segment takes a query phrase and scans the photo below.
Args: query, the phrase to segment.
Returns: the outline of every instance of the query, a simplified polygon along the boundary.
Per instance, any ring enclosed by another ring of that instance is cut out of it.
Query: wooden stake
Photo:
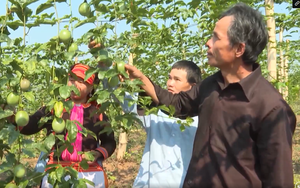
[[[284,63],[283,54],[282,45],[280,48],[280,67],[279,65],[280,70],[279,74],[278,78],[279,76],[279,81],[282,83],[284,83],[284,73],[285,75],[284,68]],[[283,41],[283,29],[281,26],[279,34],[279,41],[281,45]],[[284,88],[282,87],[280,87],[279,90],[279,92],[283,95]]]
[[[276,60],[276,32],[275,27],[274,8],[274,0],[265,0],[265,13],[268,18],[267,22],[267,26],[269,29],[268,33],[269,35],[268,49],[268,53],[267,57],[269,74],[268,80],[271,81],[277,79]]]
[[[117,156],[117,160],[121,160],[123,159],[127,149],[127,145],[128,141],[126,132],[122,132],[121,134],[120,132],[119,138],[119,142]],[[129,55],[129,60],[128,64],[131,65],[133,65],[133,59],[135,54],[131,53]],[[135,37],[139,35],[134,35],[136,36],[132,36]]]

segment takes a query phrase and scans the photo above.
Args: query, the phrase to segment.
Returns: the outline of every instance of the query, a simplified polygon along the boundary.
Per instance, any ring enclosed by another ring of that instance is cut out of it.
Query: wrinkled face
[[[180,69],[172,69],[169,75],[169,78],[167,82],[167,87],[168,91],[174,94],[176,94],[182,91],[187,91],[191,89],[192,85],[194,85],[195,84],[190,84],[187,79],[187,74],[186,70]]]
[[[78,77],[76,79],[70,76],[69,78],[68,85],[69,86],[73,85],[79,90],[80,94],[80,96],[77,96],[72,90],[71,95],[71,99],[74,101],[83,103],[86,102],[87,97],[92,90],[93,88],[93,86],[89,84],[82,79]]]
[[[231,64],[235,61],[236,57],[236,47],[232,47],[230,44],[229,38],[228,37],[227,32],[233,20],[233,16],[226,16],[219,20],[216,24],[213,33],[212,38],[207,41],[206,45],[208,48],[207,52],[208,64],[212,66],[220,68],[220,67],[225,66]]]

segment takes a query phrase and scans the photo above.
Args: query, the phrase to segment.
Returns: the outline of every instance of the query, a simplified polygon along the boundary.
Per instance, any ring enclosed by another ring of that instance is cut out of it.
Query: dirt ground
[[[116,152],[106,161],[104,163],[104,168],[108,176],[109,182],[109,188],[130,188],[138,171],[140,162],[143,152],[144,145],[146,137],[146,133],[142,130],[138,130],[128,134],[128,142],[127,151],[123,159],[119,162],[116,158]],[[300,182],[300,115],[297,117],[298,121],[298,125],[294,136],[293,155],[294,166],[295,182]],[[24,163],[28,162],[31,168],[35,166],[37,158],[32,158],[28,159],[24,159],[23,162]],[[0,180],[6,177],[0,175]]]

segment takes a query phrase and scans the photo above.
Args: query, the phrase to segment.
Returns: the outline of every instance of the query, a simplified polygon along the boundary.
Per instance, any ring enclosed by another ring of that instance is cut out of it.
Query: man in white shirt
[[[147,134],[147,138],[138,174],[133,185],[134,188],[156,188],[160,187],[165,188],[171,188],[182,187],[183,183],[191,157],[195,133],[196,133],[198,121],[197,117],[193,117],[194,122],[189,126],[187,126],[183,132],[180,128],[181,124],[176,123],[180,119],[174,118],[169,118],[171,117],[160,109],[157,115],[152,114],[148,115],[144,115],[143,111],[136,104],[129,107],[125,102],[124,111],[137,113],[139,118],[142,122],[145,130]],[[199,67],[194,62],[183,60],[175,63],[172,67],[167,84],[167,88],[169,92],[174,94],[183,91],[188,91],[197,83],[201,82],[201,75]],[[128,95],[126,96],[129,98],[132,96]]]

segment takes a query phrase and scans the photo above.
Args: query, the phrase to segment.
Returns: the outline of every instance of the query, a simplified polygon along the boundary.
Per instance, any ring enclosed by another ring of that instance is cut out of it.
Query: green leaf
[[[18,188],[26,188],[29,182],[29,180],[24,180],[26,181],[21,181],[19,184]]]
[[[9,154],[6,154],[6,157],[7,163],[12,164],[16,162],[16,158],[15,154],[11,153],[7,153]]]
[[[95,73],[99,70],[98,69],[90,67],[90,69],[89,69],[84,73],[86,74],[84,80],[85,81]]]
[[[19,5],[19,4],[18,0],[8,0],[9,2],[15,5]]]
[[[0,42],[8,42],[12,40],[7,36],[9,35],[4,34],[0,34]]]
[[[67,127],[68,133],[67,140],[72,143],[74,142],[77,136],[78,129],[76,124],[72,121],[71,120],[67,120],[66,125],[66,129]]]
[[[42,117],[38,123],[38,125],[39,129],[41,127],[50,120],[53,118],[51,117]]]
[[[61,167],[57,168],[55,172],[56,172],[57,181],[62,182],[62,179],[65,175],[65,169],[64,168],[60,166]]]
[[[110,94],[111,93],[106,90],[102,90],[102,91],[97,92],[98,98],[97,99],[97,103],[100,104],[104,103],[105,101],[109,99]]]
[[[74,25],[74,28],[77,28],[85,24],[90,23],[94,23],[96,21],[96,17],[90,17],[92,18],[88,18],[86,19],[81,21]]]
[[[67,99],[70,95],[70,91],[68,86],[64,85],[66,86],[62,86],[59,88],[59,92],[60,96],[64,99]]]
[[[23,26],[23,23],[19,20],[15,20],[11,22],[7,22],[8,27],[9,27],[14,30],[16,30],[21,26]]]
[[[169,112],[171,116],[174,116],[175,112],[176,111],[174,106],[170,105],[169,108]]]
[[[70,86],[69,87],[70,91],[72,91],[77,95],[79,96],[80,94],[80,92],[76,86],[72,85]],[[69,102],[71,102],[70,100]]]
[[[26,0],[23,4],[23,8],[28,6],[29,5],[38,1],[39,0]],[[21,2],[22,2],[22,1],[21,0]],[[20,4],[21,4],[21,3],[20,2]]]
[[[11,130],[9,134],[8,140],[8,144],[11,145],[17,140],[20,134],[20,132],[19,131]]]
[[[30,149],[22,148],[22,153],[23,153],[29,156],[30,157],[34,158],[35,157],[36,157],[34,150],[35,149]]]
[[[10,81],[6,78],[1,78],[0,81],[0,87],[1,87],[6,84],[8,83],[6,82]]]
[[[57,2],[62,3],[64,2],[67,3],[67,0],[55,0],[56,3]],[[50,1],[54,1],[52,0]]]
[[[48,182],[53,185],[54,185],[57,179],[56,174],[56,173],[57,172],[53,171],[49,174],[48,178]]]
[[[94,182],[91,181],[87,179],[81,179],[78,181],[82,181],[84,184],[85,185],[87,186],[86,183],[94,187],[95,186]],[[78,184],[81,185],[81,182]]]
[[[35,101],[35,95],[34,97],[33,92],[24,92],[23,95],[28,101],[33,102]]]
[[[26,72],[31,75],[35,73],[36,69],[36,60],[32,59],[31,60],[24,62],[24,66],[26,67]]]
[[[59,101],[57,101],[54,105],[54,112],[56,117],[60,118],[62,116],[63,110],[64,109],[63,102]]]
[[[84,152],[85,159],[89,161],[94,161],[95,158],[93,154],[93,151],[88,151],[90,152]]]
[[[51,150],[55,143],[55,136],[52,134],[51,134],[45,139],[44,144],[47,149],[47,150]]]
[[[40,4],[37,8],[36,10],[36,14],[38,14],[47,9],[53,6],[53,3],[48,1],[48,2]]]
[[[183,132],[185,130],[185,126],[181,124],[180,126],[180,130]]]
[[[80,163],[80,165],[84,170],[85,168],[85,170],[89,168],[89,166],[86,160],[82,160]]]
[[[151,114],[155,114],[155,116],[158,112],[159,108],[154,107],[150,109],[147,109],[145,113],[147,115]]]
[[[115,69],[108,69],[110,70],[106,71],[105,77],[109,78],[114,76],[119,74],[118,73],[118,71],[117,73]]]
[[[101,80],[105,78],[106,71],[98,71],[98,78]]]
[[[66,168],[70,175],[72,179],[78,179],[78,172],[73,168],[68,166],[67,168],[66,166]]]
[[[3,119],[9,117],[13,115],[13,111],[9,110],[3,110],[5,111],[0,111],[0,119]]]
[[[12,58],[6,58],[1,60],[3,61],[1,62],[3,65],[7,65],[14,61]],[[1,41],[1,36],[0,38],[0,43]]]

